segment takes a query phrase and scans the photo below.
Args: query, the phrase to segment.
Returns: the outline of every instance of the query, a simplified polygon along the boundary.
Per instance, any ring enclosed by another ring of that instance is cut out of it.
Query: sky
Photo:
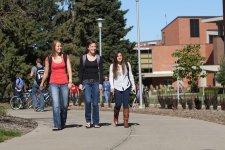
[[[157,40],[161,39],[161,30],[178,16],[223,16],[222,4],[222,0],[139,0],[139,9],[140,31],[140,41],[146,41]],[[121,0],[122,4],[121,9],[124,10],[129,10],[125,17],[127,20],[127,27],[133,26],[132,30],[128,33],[125,39],[129,39],[131,41],[137,41],[137,30],[136,7],[136,0]]]

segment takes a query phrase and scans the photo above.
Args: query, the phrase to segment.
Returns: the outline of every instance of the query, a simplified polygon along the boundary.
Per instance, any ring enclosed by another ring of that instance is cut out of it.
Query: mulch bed
[[[219,110],[207,110],[203,109],[199,110],[195,109],[191,110],[185,109],[183,110],[182,108],[178,109],[164,109],[152,107],[148,107],[148,108],[142,110],[140,109],[135,112],[139,113],[148,114],[157,115],[170,116],[186,118],[191,118],[195,119],[202,120],[206,121],[220,124],[225,125],[225,111]]]
[[[38,124],[34,120],[30,119],[18,118],[19,117],[7,116],[0,116],[0,128],[4,128],[4,129],[20,131],[23,134],[25,134],[31,131],[36,128]]]
[[[134,113],[148,114],[155,115],[171,116],[175,117],[190,118],[206,121],[220,124],[225,125],[225,111],[221,110],[218,107],[218,110],[213,110],[212,108],[209,110],[205,110],[207,109],[203,108],[200,110],[194,109],[190,110],[187,108],[188,109],[183,109],[180,107],[177,108],[179,109],[163,109],[158,106],[152,105],[149,107],[147,107],[143,109],[139,109],[139,108],[134,111]],[[105,107],[100,107],[100,110],[103,111],[113,111],[113,107],[109,108]],[[71,106],[70,109],[84,109],[84,106],[80,107],[78,106]]]

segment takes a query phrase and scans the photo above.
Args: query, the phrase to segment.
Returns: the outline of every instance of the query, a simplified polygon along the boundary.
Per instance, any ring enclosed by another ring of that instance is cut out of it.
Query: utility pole
[[[223,0],[223,34],[224,48],[224,55],[225,53],[225,0]]]
[[[140,102],[140,107],[138,108],[143,108],[143,100],[142,91],[143,93],[142,88],[142,78],[141,69],[141,65],[140,50],[140,30],[139,15],[139,0],[136,0],[136,9],[137,25],[137,39],[138,55],[138,63],[139,79],[139,90],[140,100],[139,98]]]

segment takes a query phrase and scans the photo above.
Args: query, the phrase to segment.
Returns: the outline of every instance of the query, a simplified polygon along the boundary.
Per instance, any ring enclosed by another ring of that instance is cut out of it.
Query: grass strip
[[[9,139],[14,137],[21,136],[22,133],[18,131],[8,130],[0,128],[0,142],[2,142]]]

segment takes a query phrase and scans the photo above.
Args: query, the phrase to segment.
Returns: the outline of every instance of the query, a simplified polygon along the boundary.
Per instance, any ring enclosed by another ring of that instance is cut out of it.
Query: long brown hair
[[[97,46],[97,42],[95,40],[89,39],[86,44],[85,54],[89,53],[89,49],[88,49],[91,44],[95,43]]]
[[[56,56],[56,52],[55,47],[57,43],[63,44],[58,40],[54,40],[52,43],[52,50],[51,54],[54,58]]]
[[[123,53],[119,51],[117,52],[116,52],[114,56],[113,67],[113,75],[114,79],[117,79],[118,73],[118,64],[119,62],[117,60],[118,54],[121,54],[122,56],[122,73],[125,74],[125,57]]]

